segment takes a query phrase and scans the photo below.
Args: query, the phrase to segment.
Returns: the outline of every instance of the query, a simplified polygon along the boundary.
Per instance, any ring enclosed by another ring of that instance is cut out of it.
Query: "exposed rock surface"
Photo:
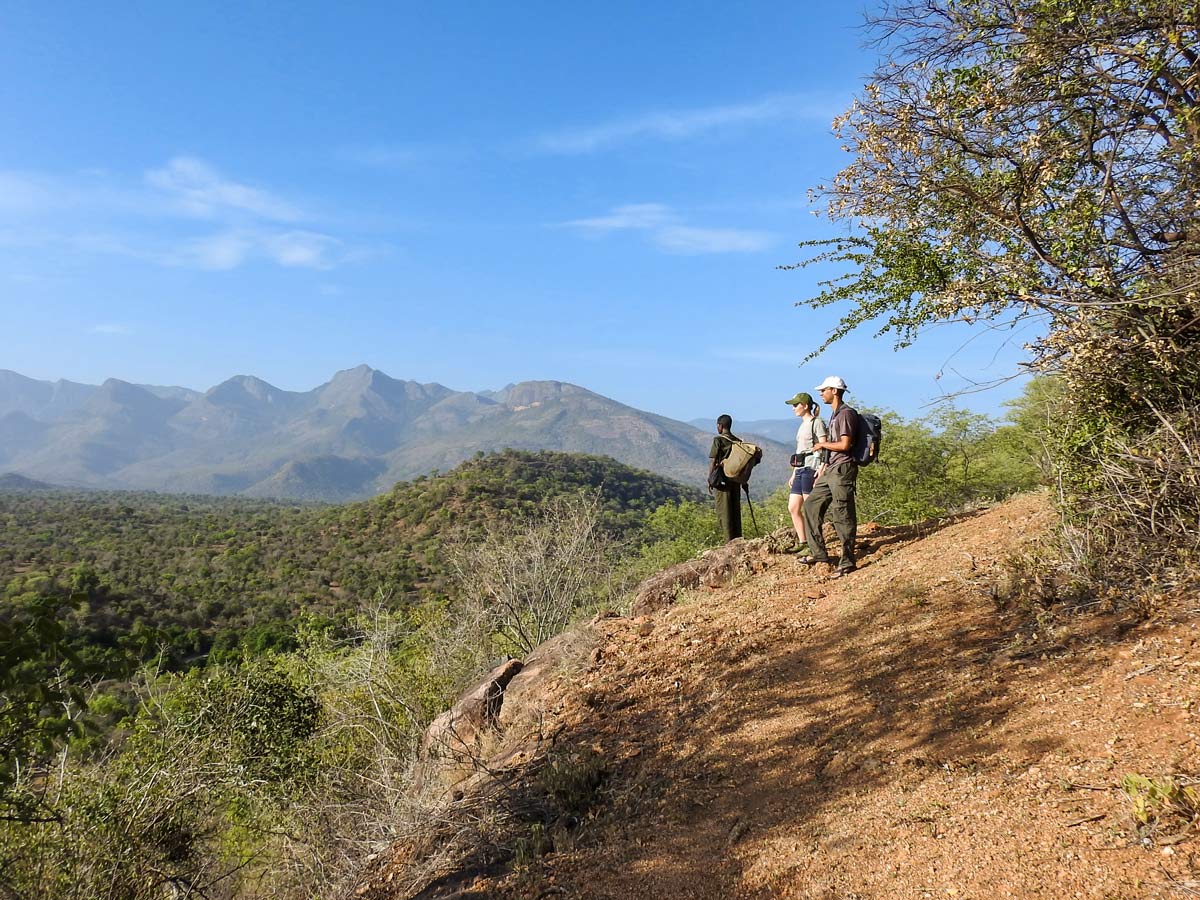
[[[635,590],[635,597],[631,615],[638,616],[651,614],[672,605],[682,593],[701,587],[714,588],[726,585],[736,577],[763,571],[768,566],[769,544],[767,539],[737,539],[722,546],[708,551],[698,558],[675,565],[644,580]]]
[[[420,746],[416,782],[417,790],[427,794],[441,786],[456,791],[460,784],[478,771],[484,744],[490,730],[495,729],[503,705],[506,688],[523,667],[522,661],[510,659],[492,670],[462,696],[454,706],[434,719],[427,729]]]

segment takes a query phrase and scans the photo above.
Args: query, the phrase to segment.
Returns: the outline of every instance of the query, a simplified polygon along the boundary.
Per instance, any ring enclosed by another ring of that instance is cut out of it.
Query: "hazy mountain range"
[[[734,420],[733,433],[739,437],[743,437],[743,433],[769,439],[791,447],[795,444],[799,421],[792,416],[786,419],[754,420]],[[715,429],[715,416],[712,420],[704,419],[689,419],[689,424],[706,431]],[[821,418],[828,419],[828,413],[824,412]]]
[[[397,481],[451,467],[481,451],[544,449],[607,455],[621,462],[688,483],[703,483],[712,431],[632,408],[572,384],[550,381],[526,382],[482,393],[455,391],[441,385],[398,380],[365,365],[337,373],[330,381],[308,392],[283,391],[254,376],[235,376],[203,393],[183,388],[136,385],[111,378],[98,386],[63,381],[41,381],[0,369],[0,471],[62,486],[333,500],[361,498],[387,490]],[[755,480],[764,492],[784,482],[790,447],[763,438],[766,456]]]

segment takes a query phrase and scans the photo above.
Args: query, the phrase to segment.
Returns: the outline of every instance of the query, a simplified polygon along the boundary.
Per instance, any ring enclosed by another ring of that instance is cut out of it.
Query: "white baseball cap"
[[[846,384],[842,378],[837,376],[827,376],[822,383],[814,389],[818,392],[827,388],[832,388],[843,391],[848,389]]]

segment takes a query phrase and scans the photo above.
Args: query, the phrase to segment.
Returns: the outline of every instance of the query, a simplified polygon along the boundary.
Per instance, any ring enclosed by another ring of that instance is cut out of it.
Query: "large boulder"
[[[463,695],[453,707],[435,718],[427,728],[419,749],[416,776],[416,789],[422,792],[437,792],[441,789],[453,790],[479,770],[479,764],[488,733],[496,728],[504,700],[505,689],[524,666],[521,660],[511,659],[493,669]]]
[[[597,642],[596,630],[583,625],[561,634],[536,647],[524,661],[512,659],[496,667],[465,693],[451,709],[437,717],[427,729],[420,745],[415,775],[415,789],[428,801],[455,801],[490,789],[494,774],[519,767],[534,759],[546,740],[554,737],[546,723],[553,719],[562,676],[584,669]]]
[[[727,584],[740,575],[760,572],[768,566],[768,556],[774,546],[766,539],[745,540],[739,538],[706,552],[696,559],[675,565],[646,579],[637,586],[631,614],[635,616],[649,615],[673,604],[682,592],[699,588],[714,588]]]
[[[523,669],[509,682],[498,721],[505,743],[521,742],[528,739],[541,740],[547,737],[545,730],[546,715],[558,701],[557,686],[560,678],[582,670],[587,666],[589,655],[598,643],[597,632],[592,627],[584,626],[569,630],[550,639],[538,646],[524,661]]]

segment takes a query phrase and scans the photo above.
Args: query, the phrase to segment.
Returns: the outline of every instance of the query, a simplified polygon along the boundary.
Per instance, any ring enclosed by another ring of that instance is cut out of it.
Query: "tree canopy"
[[[889,4],[871,25],[884,60],[835,129],[854,159],[818,195],[828,202],[829,216],[851,228],[846,238],[811,243],[816,261],[841,263],[844,273],[824,283],[812,306],[848,303],[833,339],[870,322],[905,346],[927,325],[952,321],[985,322],[1002,329],[1036,317],[1040,336],[1030,347],[1030,365],[1066,376],[1058,464],[1066,497],[1096,525],[1100,498],[1122,489],[1127,500],[1120,526],[1179,545],[1197,524],[1197,449],[1200,445],[1200,227],[1200,17],[1195,0],[905,0]]]

